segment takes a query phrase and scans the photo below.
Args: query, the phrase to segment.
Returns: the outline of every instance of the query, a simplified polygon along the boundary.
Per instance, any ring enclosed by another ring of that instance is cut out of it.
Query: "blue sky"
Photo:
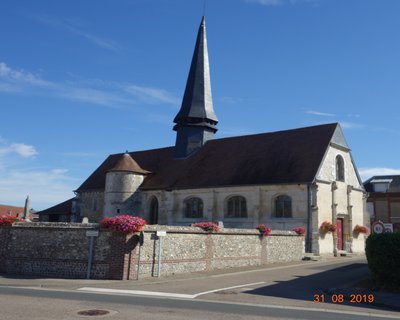
[[[43,209],[72,197],[72,193],[107,156],[113,153],[169,146],[175,143],[172,121],[180,106],[199,24],[203,13],[203,0],[162,0],[74,1],[16,0],[1,3],[0,15],[0,203],[22,206],[26,195],[30,195],[32,208]],[[280,130],[340,121],[360,172],[364,179],[376,174],[400,174],[400,127],[400,40],[400,0],[213,0],[206,4],[206,21],[214,107],[219,120],[217,137],[223,137]]]

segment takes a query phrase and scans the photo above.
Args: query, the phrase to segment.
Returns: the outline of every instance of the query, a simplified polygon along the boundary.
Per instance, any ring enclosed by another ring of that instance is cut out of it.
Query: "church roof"
[[[112,168],[107,171],[112,171],[116,172],[120,171],[125,172],[130,172],[142,174],[147,174],[150,172],[141,168],[139,164],[127,153],[123,153],[125,154],[119,154],[119,156],[115,164]]]
[[[214,112],[211,91],[209,64],[207,44],[206,33],[205,19],[203,16],[199,29],[190,69],[182,103],[180,110],[173,121],[179,125],[190,123],[197,123],[190,119],[209,120],[215,125],[218,121],[218,120]]]
[[[42,215],[43,214],[48,215],[46,214],[63,215],[70,215],[72,211],[72,203],[74,199],[74,197],[63,202],[51,207],[41,211],[36,212],[36,214]]]
[[[282,131],[211,140],[191,156],[184,159],[174,159],[174,147],[133,152],[129,153],[141,167],[152,172],[145,179],[140,189],[145,190],[159,189],[165,190],[250,185],[256,185],[305,183],[313,181],[338,124],[328,124]],[[115,154],[109,156],[88,178],[76,191],[105,189],[105,173],[115,166],[122,154]]]

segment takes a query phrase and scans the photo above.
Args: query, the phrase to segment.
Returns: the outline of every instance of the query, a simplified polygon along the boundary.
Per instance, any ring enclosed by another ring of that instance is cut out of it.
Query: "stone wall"
[[[143,247],[138,245],[139,235],[122,235],[99,229],[99,224],[37,223],[17,223],[12,227],[0,229],[0,272],[10,274],[68,278],[86,278],[88,265],[90,239],[87,235],[87,231],[99,231],[93,242],[93,259],[90,277],[97,279],[136,279],[139,265],[140,277],[158,276],[158,268],[160,239],[156,235],[157,230],[165,230],[168,234],[162,238],[161,255],[161,276],[183,273],[200,272],[248,266],[257,266],[270,263],[302,260],[304,249],[304,237],[288,231],[276,231],[266,237],[260,237],[258,231],[245,229],[225,229],[218,233],[207,233],[198,228],[169,226],[145,226]]]

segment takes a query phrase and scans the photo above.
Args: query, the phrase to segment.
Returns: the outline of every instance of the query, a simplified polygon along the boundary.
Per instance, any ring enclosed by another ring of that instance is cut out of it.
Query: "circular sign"
[[[384,232],[385,231],[385,227],[383,223],[379,221],[377,221],[372,224],[372,228],[371,228],[373,232],[379,234]]]

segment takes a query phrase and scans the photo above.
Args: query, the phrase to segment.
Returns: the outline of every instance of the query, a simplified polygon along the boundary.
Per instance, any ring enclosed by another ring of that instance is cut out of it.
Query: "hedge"
[[[400,288],[400,232],[394,233],[372,234],[366,239],[366,254],[370,271],[373,279],[381,287],[398,291]]]

